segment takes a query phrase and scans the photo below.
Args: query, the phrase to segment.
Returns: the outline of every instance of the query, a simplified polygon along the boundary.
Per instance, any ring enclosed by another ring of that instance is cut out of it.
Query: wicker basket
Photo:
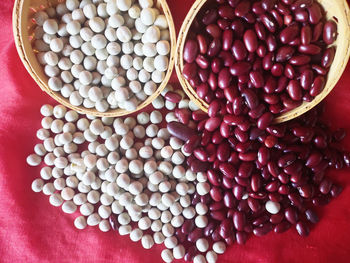
[[[278,123],[290,120],[299,116],[316,106],[319,103],[326,97],[335,86],[345,69],[350,55],[350,11],[346,0],[318,0],[326,12],[327,19],[332,19],[334,18],[338,25],[338,37],[334,44],[337,48],[334,60],[332,65],[330,68],[326,85],[323,91],[310,102],[305,102],[298,107],[279,116],[274,121]],[[192,6],[185,19],[179,33],[176,54],[175,68],[179,79],[182,86],[187,95],[204,111],[207,112],[208,104],[197,96],[196,92],[182,74],[184,65],[183,56],[183,51],[186,39],[193,21],[203,5],[208,1],[205,0],[197,0]]]
[[[148,105],[158,96],[168,83],[174,67],[176,43],[176,33],[171,13],[165,0],[157,0],[156,3],[157,7],[162,11],[166,18],[169,26],[171,51],[170,50],[169,65],[165,78],[158,87],[155,93],[150,96],[144,101],[133,111],[128,111],[121,109],[111,109],[106,112],[99,112],[95,109],[89,109],[82,106],[73,106],[68,99],[63,97],[59,92],[52,91],[48,86],[48,78],[44,72],[43,66],[40,65],[32,48],[33,31],[35,24],[31,18],[35,12],[42,10],[48,7],[57,5],[58,3],[65,2],[64,0],[16,0],[14,5],[13,14],[13,30],[16,47],[20,57],[27,70],[43,91],[44,91],[57,101],[62,104],[80,113],[98,116],[114,117],[127,115],[140,110],[144,108]]]

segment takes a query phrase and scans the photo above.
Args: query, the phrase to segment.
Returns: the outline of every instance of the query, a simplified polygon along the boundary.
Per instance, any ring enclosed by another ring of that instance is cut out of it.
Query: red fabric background
[[[31,153],[37,140],[34,134],[40,125],[39,107],[44,103],[53,102],[46,94],[42,93],[26,71],[19,58],[13,41],[11,20],[13,0],[0,0],[0,90],[1,94],[0,109],[0,262],[132,262],[161,262],[160,254],[162,247],[158,246],[146,251],[141,247],[140,243],[132,243],[128,237],[121,237],[113,232],[103,233],[96,228],[88,228],[82,231],[76,230],[73,225],[73,216],[64,214],[61,210],[51,206],[46,196],[31,192],[31,181],[38,176],[38,169],[27,167],[25,160],[27,155]],[[245,246],[235,245],[229,248],[225,254],[219,257],[219,262],[339,262],[350,262],[350,191],[349,186],[350,182],[349,169],[339,171],[329,171],[330,175],[345,188],[341,196],[320,210],[321,222],[314,227],[308,238],[301,238],[293,229],[282,235],[270,234],[262,238],[251,237]],[[350,80],[350,68],[348,67],[337,87],[326,100],[327,110],[325,117],[334,128],[343,127],[350,131],[350,95],[347,84]],[[185,1],[168,0],[178,30],[193,0]],[[345,147],[350,150],[350,135],[345,142]]]

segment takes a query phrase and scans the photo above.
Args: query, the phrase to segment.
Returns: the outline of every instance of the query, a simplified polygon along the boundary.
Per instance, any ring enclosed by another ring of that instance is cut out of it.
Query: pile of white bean
[[[113,216],[118,226],[113,226],[122,235],[130,235],[130,239],[135,242],[140,241],[145,249],[149,249],[155,244],[165,243],[166,248],[161,255],[163,260],[167,262],[184,257],[185,249],[178,241],[174,231],[181,226],[186,219],[194,219],[197,227],[204,228],[208,223],[206,215],[208,207],[200,202],[195,206],[191,205],[191,195],[197,191],[203,195],[209,192],[210,188],[205,172],[196,174],[186,168],[185,155],[182,150],[183,142],[171,136],[166,128],[160,128],[164,116],[156,109],[149,114],[145,112],[139,113],[136,118],[110,118],[78,115],[75,111],[67,110],[63,105],[45,105],[41,107],[42,121],[42,128],[37,131],[37,137],[44,142],[35,145],[33,154],[28,156],[27,163],[32,166],[41,166],[40,177],[32,182],[32,190],[49,196],[49,202],[54,206],[60,207],[66,213],[71,214],[79,211],[81,215],[74,219],[75,228],[83,229],[87,226],[98,226],[101,231],[109,231],[111,227],[110,221]],[[173,109],[174,105],[159,97],[153,104],[160,109],[164,107]],[[209,249],[207,240],[203,238],[196,242],[199,251],[204,253]],[[196,105],[183,98],[177,107],[197,110]],[[207,251],[207,262],[215,262],[217,257],[215,251]],[[165,117],[167,122],[177,120],[173,112],[168,112]],[[193,262],[205,262],[203,255],[198,255]],[[172,86],[167,86],[163,93],[172,90]]]
[[[49,88],[67,98],[72,105],[95,109],[100,112],[118,108],[132,111],[156,91],[158,85],[164,80],[169,63],[170,39],[167,20],[154,5],[153,0],[67,0],[53,8],[49,8],[35,13],[34,18],[35,24],[33,48],[38,52],[37,56],[39,63],[43,65],[45,74],[49,77],[48,84]]]

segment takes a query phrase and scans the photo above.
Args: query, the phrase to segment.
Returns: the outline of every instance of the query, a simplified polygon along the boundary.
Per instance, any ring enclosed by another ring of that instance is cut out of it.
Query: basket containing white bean
[[[173,20],[165,0],[136,0],[68,0],[64,1],[58,0],[47,1],[41,0],[17,0],[14,7],[13,26],[17,50],[24,64],[28,71],[41,88],[57,101],[66,106],[81,113],[97,116],[123,116],[139,110],[150,104],[160,93],[166,85],[173,70],[176,39]]]

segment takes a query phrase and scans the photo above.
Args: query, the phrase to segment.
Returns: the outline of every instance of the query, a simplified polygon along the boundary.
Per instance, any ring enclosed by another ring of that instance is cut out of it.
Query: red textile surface
[[[0,113],[0,220],[0,262],[114,262],[119,263],[130,262],[161,262],[160,254],[162,247],[158,246],[145,251],[139,243],[132,243],[128,237],[122,237],[113,232],[103,233],[96,228],[89,227],[81,232],[73,227],[73,216],[65,214],[59,209],[51,206],[48,201],[48,197],[31,191],[31,181],[38,176],[38,169],[27,167],[25,160],[27,155],[31,153],[37,140],[34,134],[40,125],[39,107],[44,103],[53,102],[37,86],[26,71],[19,58],[13,40],[11,19],[13,0],[0,0],[0,11],[1,34],[0,41],[0,80],[1,88]],[[279,235],[271,233],[261,238],[251,237],[245,246],[234,245],[230,247],[224,255],[219,256],[219,262],[339,262],[349,262],[350,254],[350,190],[348,186],[350,182],[349,169],[338,171],[329,171],[330,175],[345,188],[342,194],[328,205],[320,210],[321,222],[313,228],[308,238],[299,237],[294,229]],[[348,67],[337,87],[326,100],[327,110],[325,119],[335,128],[344,127],[350,133],[350,95],[347,84],[350,80],[350,68]],[[189,7],[193,1],[184,1],[168,0],[178,31]],[[345,142],[346,148],[350,150],[350,135]]]

